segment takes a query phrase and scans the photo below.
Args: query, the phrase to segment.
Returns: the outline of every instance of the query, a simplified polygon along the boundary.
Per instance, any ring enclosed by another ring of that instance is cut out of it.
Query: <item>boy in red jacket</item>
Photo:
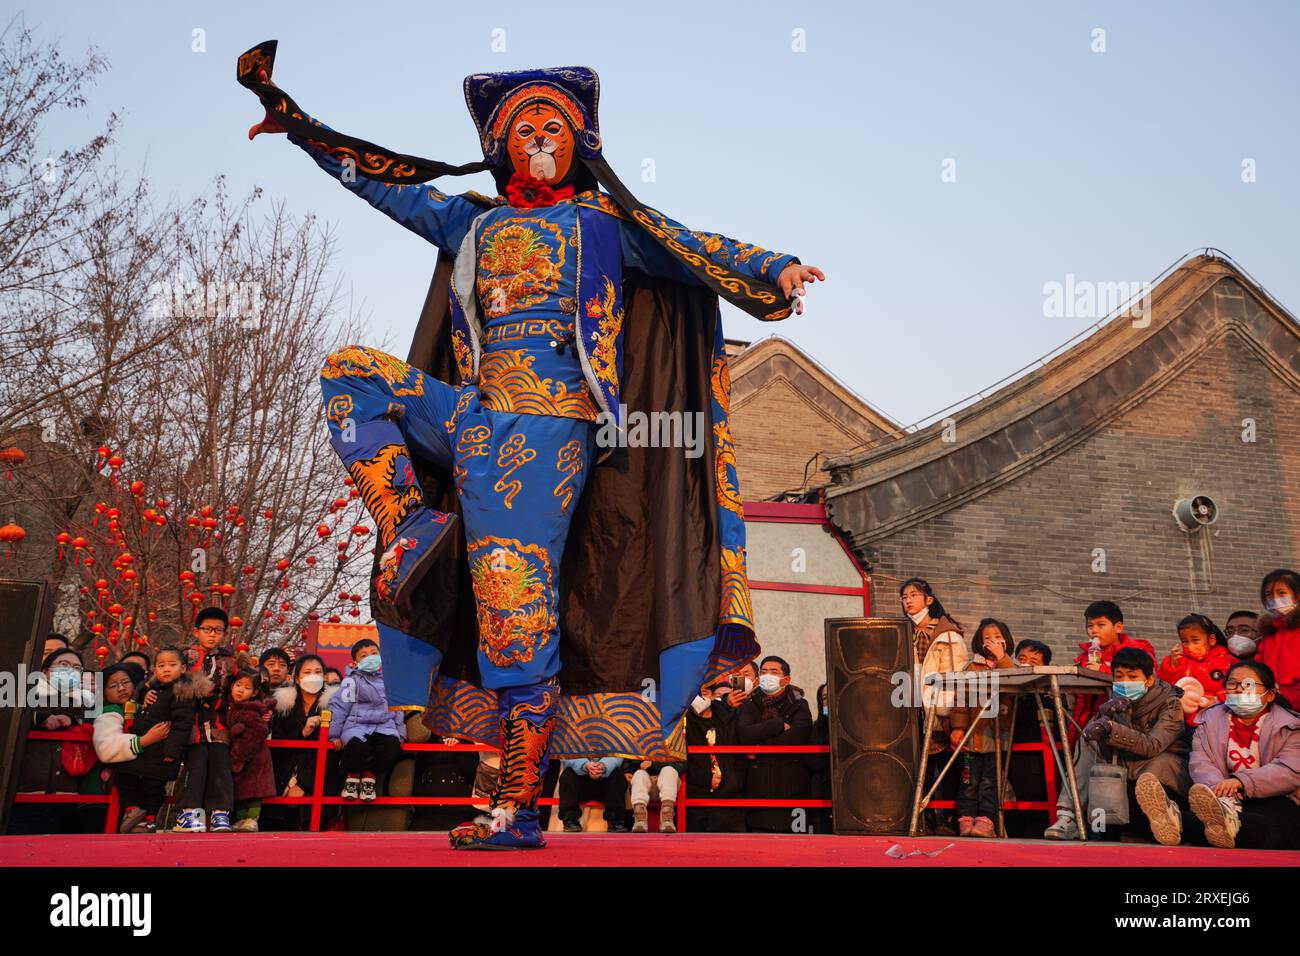
[[[1190,614],[1178,622],[1179,645],[1160,664],[1158,675],[1162,680],[1181,689],[1183,693],[1181,701],[1187,727],[1194,727],[1199,724],[1202,711],[1225,700],[1224,682],[1228,671],[1237,659],[1226,649],[1226,640],[1221,630],[1205,615]]]
[[[1153,645],[1148,641],[1136,638],[1126,632],[1122,612],[1118,605],[1109,601],[1095,601],[1085,609],[1084,616],[1089,642],[1080,644],[1081,652],[1074,660],[1075,665],[1102,671],[1108,675],[1111,671],[1111,662],[1116,652],[1123,648],[1132,647],[1145,651],[1152,657],[1153,666],[1157,659]],[[1074,720],[1081,726],[1092,720],[1103,699],[1095,695],[1082,694],[1077,698],[1073,711]],[[1076,739],[1077,731],[1070,727],[1070,743]]]

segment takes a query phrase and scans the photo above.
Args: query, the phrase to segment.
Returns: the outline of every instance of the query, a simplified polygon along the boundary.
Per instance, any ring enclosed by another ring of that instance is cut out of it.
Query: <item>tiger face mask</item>
[[[507,141],[507,151],[514,171],[552,185],[564,182],[572,171],[575,148],[573,131],[570,124],[557,108],[545,102],[535,102],[522,107],[511,120]]]

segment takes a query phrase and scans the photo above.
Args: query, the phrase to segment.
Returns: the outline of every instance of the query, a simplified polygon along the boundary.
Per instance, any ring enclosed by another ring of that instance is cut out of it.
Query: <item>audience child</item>
[[[1207,710],[1194,736],[1189,768],[1193,784],[1187,797],[1193,814],[1204,824],[1206,840],[1215,847],[1230,848],[1236,846],[1264,849],[1300,849],[1300,718],[1278,694],[1275,676],[1266,664],[1254,660],[1235,663],[1228,673],[1226,703]]]
[[[269,718],[271,705],[265,694],[261,675],[256,671],[244,668],[231,678],[226,722],[231,736],[230,755],[234,786],[234,831],[257,832],[262,800],[276,795],[275,782],[270,749],[267,743],[270,731]]]
[[[1103,703],[1092,720],[1085,726],[1075,764],[1075,771],[1086,816],[1089,776],[1094,763],[1115,761],[1126,771],[1130,807],[1135,800],[1145,816],[1150,833],[1162,845],[1174,845],[1181,841],[1186,794],[1190,783],[1187,766],[1188,743],[1182,709],[1175,688],[1156,676],[1154,661],[1148,651],[1134,646],[1119,648],[1109,661],[1114,680],[1111,699]],[[1073,839],[1079,836],[1068,787],[1063,786],[1058,801],[1058,819],[1043,835],[1048,839]]]
[[[950,718],[950,741],[955,750],[969,727],[974,726],[959,757],[959,774],[956,800],[959,836],[990,838],[996,836],[995,822],[1000,804],[996,775],[997,748],[1005,749],[1010,737],[1011,728],[1009,724],[1010,707],[1006,699],[994,693],[986,706],[977,705],[953,708]],[[986,617],[977,627],[971,643],[972,656],[966,671],[985,671],[1014,668],[1016,663],[1009,653],[1012,636],[1008,624]],[[996,733],[995,716],[1001,719],[1001,734]]]
[[[1074,661],[1076,665],[1110,673],[1114,655],[1123,648],[1138,648],[1150,655],[1154,668],[1156,656],[1153,644],[1128,633],[1124,624],[1123,613],[1117,604],[1102,600],[1089,604],[1084,613],[1088,642],[1080,644],[1081,651]],[[1093,719],[1100,703],[1096,695],[1081,694],[1076,701],[1073,711],[1074,720],[1080,727]],[[1071,744],[1075,740],[1076,732],[1072,726],[1070,732]]]
[[[233,777],[230,766],[229,733],[225,721],[229,678],[235,669],[233,652],[223,644],[229,622],[226,613],[217,607],[207,607],[196,613],[193,629],[195,644],[186,651],[187,669],[208,679],[210,692],[198,703],[188,749],[185,755],[185,777],[177,799],[180,808],[174,832],[231,832],[230,813],[234,802]]]
[[[1043,666],[1050,665],[1052,657],[1052,650],[1047,644],[1033,639],[1024,639],[1017,644],[1015,650],[1015,657],[1018,664],[1022,666]]]
[[[1287,569],[1278,569],[1266,575],[1261,585],[1260,593],[1266,612],[1258,621],[1259,638],[1255,659],[1268,666],[1274,674],[1277,692],[1293,711],[1300,710],[1300,573]]]
[[[401,755],[401,742],[406,736],[405,723],[399,713],[389,709],[383,677],[379,645],[371,639],[362,639],[353,645],[351,652],[354,663],[331,700],[332,718],[328,732],[335,749],[341,750],[340,769],[345,779],[341,794],[346,799],[374,800],[378,796],[377,778],[386,776]]]
[[[1225,695],[1223,687],[1227,672],[1236,659],[1226,649],[1226,638],[1220,629],[1205,615],[1191,614],[1180,620],[1177,627],[1179,643],[1162,662],[1157,672],[1159,677],[1182,691],[1181,703],[1188,727],[1195,727],[1205,709],[1223,702]]]
[[[118,765],[113,774],[123,810],[119,833],[153,832],[157,815],[164,799],[166,783],[176,779],[191,735],[199,702],[210,693],[211,682],[204,674],[185,671],[182,649],[167,646],[155,654],[152,678],[138,687],[135,695],[137,706],[132,729],[142,743],[134,759]],[[161,739],[151,739],[161,734]]]

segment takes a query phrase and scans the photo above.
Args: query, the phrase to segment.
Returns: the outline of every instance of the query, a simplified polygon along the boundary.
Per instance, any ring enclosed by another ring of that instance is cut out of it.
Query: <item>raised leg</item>
[[[454,418],[461,392],[376,349],[350,346],[329,355],[322,369],[320,383],[331,443],[349,473],[375,525],[377,549],[381,555],[381,569],[373,584],[379,600],[400,604],[431,566],[433,557],[452,537],[456,516],[425,507],[413,465],[411,449],[443,467],[450,467],[450,447],[441,420]]]

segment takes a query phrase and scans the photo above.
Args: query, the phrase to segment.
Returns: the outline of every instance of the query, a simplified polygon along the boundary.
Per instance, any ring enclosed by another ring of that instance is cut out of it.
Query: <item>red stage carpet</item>
[[[717,866],[721,858],[731,866],[843,866],[906,867],[1071,866],[1121,867],[1300,866],[1300,852],[1230,850],[1109,843],[1069,844],[1034,841],[800,835],[724,834],[550,834],[547,850],[506,852],[453,852],[444,833],[403,833],[313,834],[309,833],[0,837],[0,867],[57,866],[310,866],[583,866]],[[939,850],[949,843],[954,844],[934,857],[918,855],[899,860],[885,852],[898,844],[902,852]]]

